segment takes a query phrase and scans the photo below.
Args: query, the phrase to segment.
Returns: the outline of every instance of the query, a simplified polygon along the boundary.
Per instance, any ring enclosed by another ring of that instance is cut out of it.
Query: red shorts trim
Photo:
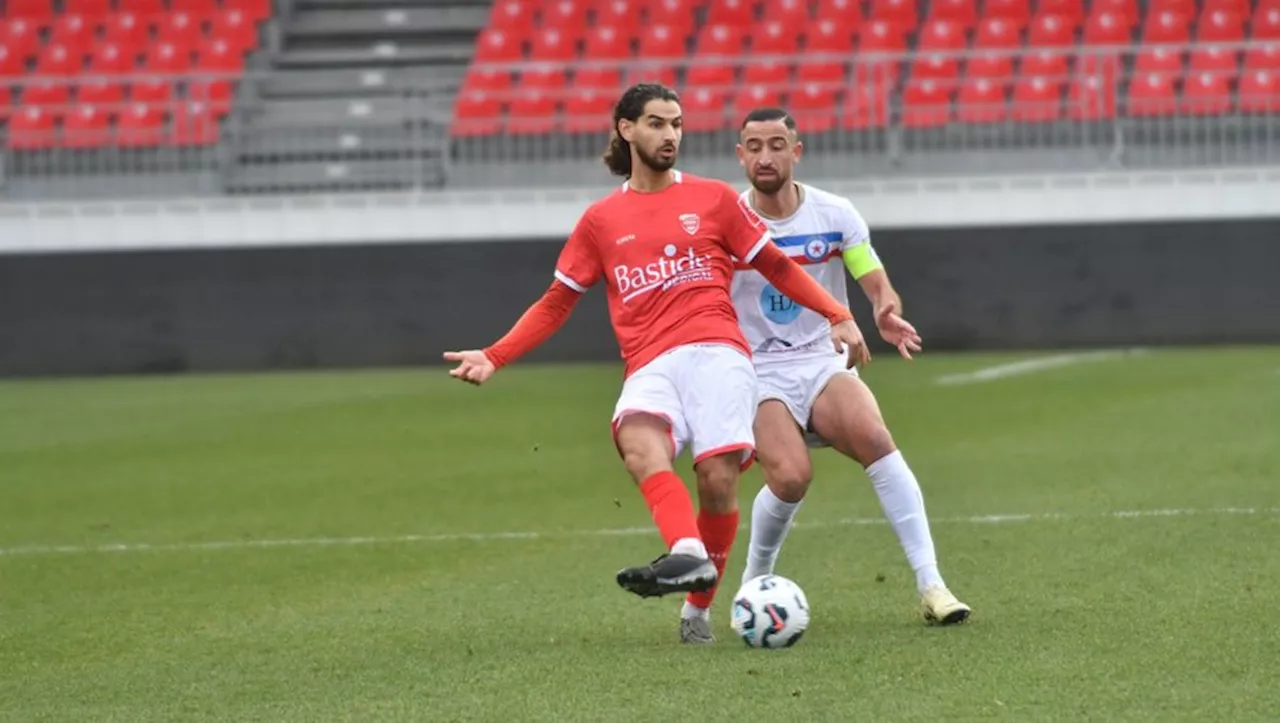
[[[747,443],[737,443],[722,446],[704,452],[696,457],[694,460],[695,465],[708,458],[736,451],[749,451],[749,453],[742,462],[739,470],[744,472],[750,468],[755,460],[756,454],[754,445]]]

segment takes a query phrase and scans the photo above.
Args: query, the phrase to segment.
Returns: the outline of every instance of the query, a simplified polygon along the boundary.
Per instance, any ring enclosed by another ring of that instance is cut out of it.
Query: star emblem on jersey
[[[805,253],[808,258],[815,261],[819,261],[824,259],[828,252],[828,242],[824,239],[816,237],[809,240],[805,246]]]
[[[690,235],[694,235],[700,227],[700,217],[695,213],[686,213],[679,216],[680,223],[685,231]]]

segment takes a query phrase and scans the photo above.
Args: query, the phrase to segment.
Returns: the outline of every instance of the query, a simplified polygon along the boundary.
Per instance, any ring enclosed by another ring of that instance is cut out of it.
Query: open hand
[[[887,307],[876,311],[876,321],[878,329],[883,339],[897,348],[901,356],[908,360],[912,360],[911,351],[920,352],[922,339],[914,327],[899,315],[893,307]]]
[[[847,320],[832,326],[831,336],[835,350],[841,353],[848,353],[847,369],[858,365],[866,366],[871,360],[871,356],[860,329],[853,320]]]
[[[478,386],[490,378],[495,373],[496,368],[483,352],[478,350],[470,350],[466,351],[446,351],[443,356],[444,360],[459,363],[456,367],[450,371],[450,375],[462,381]]]

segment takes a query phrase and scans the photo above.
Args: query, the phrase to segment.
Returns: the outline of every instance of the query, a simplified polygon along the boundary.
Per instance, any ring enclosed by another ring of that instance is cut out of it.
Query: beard
[[[637,144],[635,148],[637,156],[642,163],[650,169],[656,172],[663,172],[669,170],[674,167],[678,154],[678,149],[668,158],[661,157],[656,153],[652,155],[648,153]]]
[[[776,172],[774,176],[762,178],[758,176],[751,179],[751,183],[755,190],[766,195],[772,195],[778,193],[791,180]]]

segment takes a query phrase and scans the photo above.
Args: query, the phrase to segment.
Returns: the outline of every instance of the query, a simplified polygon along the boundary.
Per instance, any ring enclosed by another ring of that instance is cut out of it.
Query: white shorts
[[[691,449],[695,464],[708,457],[735,451],[741,451],[741,469],[746,470],[755,459],[755,442],[753,428],[757,397],[756,373],[750,359],[738,349],[723,344],[692,344],[678,347],[660,356],[634,372],[625,382],[615,408],[612,423],[615,441],[620,421],[630,414],[645,413],[664,418],[669,425],[675,457],[687,446]]]
[[[840,374],[857,375],[857,370],[846,368],[847,358],[846,354],[834,354],[793,356],[788,354],[766,354],[756,354],[754,362],[758,380],[758,404],[773,399],[783,402],[803,432],[807,445],[816,448],[826,447],[830,445],[812,431],[811,418],[813,406],[832,378]]]

